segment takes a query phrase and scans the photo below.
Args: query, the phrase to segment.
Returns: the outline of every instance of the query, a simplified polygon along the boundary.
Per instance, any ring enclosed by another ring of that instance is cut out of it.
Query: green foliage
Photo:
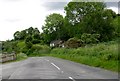
[[[76,38],[70,38],[66,43],[66,47],[69,48],[77,48],[83,45],[81,44],[83,43],[80,39]]]
[[[90,34],[84,33],[83,35],[82,33],[81,39],[85,44],[98,43],[99,41],[100,35],[98,34]]]
[[[118,16],[113,20],[112,24],[115,30],[115,33],[116,37],[120,37],[120,26],[119,22],[120,20],[120,16]]]
[[[41,41],[37,39],[33,39],[32,42],[33,44],[37,44],[41,42]]]
[[[23,53],[19,53],[18,55],[17,53],[17,61],[22,60],[27,58],[27,55]]]
[[[24,42],[30,42],[33,43],[31,42],[35,43],[33,44],[40,43],[41,38],[40,33],[38,29],[39,28],[35,28],[31,27],[30,28],[20,31],[16,31],[14,34],[14,40],[19,40],[17,41],[24,40],[26,41]]]
[[[52,14],[50,14],[50,15],[46,17],[45,24],[42,28],[44,33],[44,38],[46,43],[49,43],[53,40],[63,38],[61,36],[62,32],[61,34],[64,20],[62,15],[54,13]]]
[[[17,30],[14,34],[14,39],[16,40],[20,39],[20,32],[18,31]]]
[[[4,41],[6,42],[2,42],[2,52],[6,52],[10,53],[14,51],[15,52],[19,52],[18,48],[17,47],[17,41]]]
[[[42,54],[46,54],[50,53],[50,47],[49,47],[46,45],[34,44],[31,49],[28,50],[27,55],[32,56],[40,56]]]
[[[55,13],[51,14],[46,17],[45,24],[46,25],[42,26],[43,33],[39,32],[38,28],[35,28],[31,27],[27,29],[20,31],[16,31],[14,34],[14,39],[12,40],[3,42],[2,47],[2,51],[10,53],[14,51],[17,53],[22,53],[17,55],[19,59],[26,58],[26,54],[29,56],[40,56],[43,54],[47,55],[47,54],[51,53],[51,56],[54,56],[74,61],[82,63],[89,65],[95,66],[117,71],[118,67],[117,68],[118,63],[117,63],[120,58],[118,58],[118,47],[116,42],[103,43],[99,43],[100,42],[109,41],[115,38],[116,37],[120,37],[120,24],[117,22],[120,21],[120,14],[116,15],[116,13],[109,9],[104,8],[106,5],[102,2],[69,2],[65,7],[65,12],[66,14],[65,19],[62,15]],[[49,44],[50,42],[54,40],[58,40],[59,39],[66,41],[68,41],[64,44],[70,49],[64,48],[56,48],[51,51],[50,47],[44,44]]]
[[[32,42],[32,37],[30,36],[28,36],[25,41],[26,46],[27,48],[31,48],[32,47],[32,43],[31,40]]]
[[[68,48],[77,48],[83,46],[85,46],[85,44],[94,44],[99,42],[100,35],[98,34],[89,34],[85,33],[81,35],[81,39],[75,38],[77,37],[71,38],[65,43],[65,46]]]
[[[50,55],[52,56],[59,57],[61,58],[70,60],[81,63],[94,66],[103,68],[115,71],[118,71],[118,49],[117,42],[113,41],[106,43],[100,43],[96,45],[82,47],[75,49],[60,48],[56,48],[51,51]]]
[[[66,13],[65,20],[68,24],[72,24],[67,26],[69,26],[68,34],[73,37],[77,37],[79,38],[82,34],[87,33],[91,34],[95,33],[96,34],[100,34],[100,39],[98,40],[103,41],[107,41],[111,40],[114,36],[114,29],[112,25],[111,26],[112,19],[116,17],[116,13],[111,10],[107,9],[105,9],[105,4],[102,2],[78,2],[80,3],[76,2],[69,2],[65,8]]]
[[[68,21],[72,24],[74,24],[78,23],[87,15],[94,12],[101,11],[105,8],[105,4],[101,2],[78,2],[80,3],[76,2],[69,2],[65,8],[66,13],[66,17]]]
[[[26,45],[24,41],[20,41],[17,43],[17,47],[15,47],[19,49],[19,51],[20,51],[24,50],[23,49]]]
[[[33,44],[30,42],[26,42],[26,46],[29,50],[31,48]]]
[[[29,49],[25,46],[21,48],[21,52],[26,54]]]
[[[0,42],[0,54],[2,54],[2,42]]]
[[[101,2],[78,2],[80,3],[76,2],[69,2],[65,8],[66,13],[65,20],[69,27],[68,30],[68,34],[73,37],[78,37],[78,38],[82,35],[80,34],[86,33],[90,33],[94,32],[93,27],[97,27],[96,26],[95,22],[93,25],[92,23],[97,20],[101,20],[99,18],[95,19],[93,19],[97,17],[100,15],[96,15],[97,13],[102,12],[105,7],[105,4]],[[93,15],[94,17],[91,16]]]
[[[17,44],[18,47],[21,48],[25,46],[25,42],[23,41],[19,41]]]

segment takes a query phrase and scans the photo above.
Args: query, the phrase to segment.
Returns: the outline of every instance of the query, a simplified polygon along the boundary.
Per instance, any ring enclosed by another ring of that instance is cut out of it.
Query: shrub
[[[25,43],[27,48],[31,48],[32,47],[32,43],[31,40],[32,42],[32,37],[30,35],[25,39]]]
[[[27,55],[23,53],[19,53],[18,55],[17,53],[17,60],[21,60],[27,58]]]
[[[20,41],[17,43],[17,47],[20,52],[21,52],[26,49],[26,45],[24,41]],[[23,53],[25,53],[24,51]]]
[[[31,49],[28,50],[27,54],[30,55],[35,56],[33,55],[37,56],[36,55],[44,54],[48,54],[50,51],[50,47],[49,47],[46,45],[44,45],[36,44],[32,46]]]
[[[31,49],[34,50],[41,50],[42,48],[42,46],[38,44],[34,45],[33,45]]]
[[[116,71],[118,70],[118,66],[117,62],[119,61],[118,54],[118,48],[117,44],[118,46],[117,42],[113,41],[109,42],[108,42],[96,44],[92,46],[87,46],[87,45],[84,47],[80,47],[76,49],[71,48],[67,49],[69,48],[55,48],[51,50],[50,55],[52,56],[61,58],[70,60],[81,63],[94,66],[99,67],[100,67]]]
[[[98,39],[100,38],[100,34],[90,34],[84,33],[83,35],[82,33],[81,39],[81,41],[82,39],[85,44],[98,43],[100,41]]]
[[[28,56],[33,53],[33,50],[32,49],[28,49],[27,53],[26,53]]]
[[[26,42],[26,46],[27,48],[31,48],[32,47],[32,43],[29,41],[30,42]]]
[[[27,52],[29,49],[25,46],[21,48],[21,52],[23,53],[27,53]]]
[[[37,44],[40,43],[40,40],[36,39],[33,39],[32,42],[33,44]]]
[[[79,39],[74,37],[75,38],[72,38],[68,39],[68,40],[65,45],[67,48],[77,48],[81,46],[82,46],[83,42]]]

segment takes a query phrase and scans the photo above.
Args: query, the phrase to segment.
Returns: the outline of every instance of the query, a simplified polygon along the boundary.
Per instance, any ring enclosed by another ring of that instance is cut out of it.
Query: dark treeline
[[[118,24],[118,21],[120,21],[120,15],[109,9],[106,9],[106,7],[105,3],[101,2],[69,2],[64,8],[66,15],[64,18],[62,15],[55,13],[48,15],[45,20],[45,24],[42,27],[43,32],[41,32],[36,28],[31,27],[27,29],[20,31],[16,31],[14,34],[14,39],[7,41],[3,42],[3,44],[2,48],[3,52],[10,52],[12,51],[21,52],[20,47],[21,46],[23,46],[23,48],[22,52],[27,53],[25,52],[31,51],[28,49],[30,49],[36,44],[45,45],[49,45],[51,41],[56,40],[61,40],[68,41],[72,40],[84,43],[85,44],[95,43],[102,42],[110,41],[118,38],[119,36],[120,38],[120,24]]]

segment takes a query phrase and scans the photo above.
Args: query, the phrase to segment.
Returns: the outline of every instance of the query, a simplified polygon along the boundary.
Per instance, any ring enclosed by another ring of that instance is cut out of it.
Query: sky
[[[30,27],[35,27],[33,28],[37,27],[41,32],[42,30],[41,31],[42,24],[43,26],[45,22],[44,21],[47,15],[48,16],[50,14],[55,13],[59,13],[63,15],[64,16],[65,16],[64,9],[64,5],[65,7],[70,0],[60,0],[54,1],[46,0],[42,1],[44,0],[0,0],[0,40],[2,41],[9,40],[13,39],[13,35],[16,31],[20,31],[26,29]],[[116,2],[106,2],[108,10],[109,9],[111,9],[117,13],[118,13],[118,3]]]

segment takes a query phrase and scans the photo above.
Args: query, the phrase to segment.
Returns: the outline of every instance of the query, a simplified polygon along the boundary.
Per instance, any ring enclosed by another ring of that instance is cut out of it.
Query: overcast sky
[[[41,32],[41,26],[44,25],[44,21],[46,16],[52,13],[59,13],[63,15],[64,17],[65,15],[64,10],[64,6],[71,0],[69,0],[62,2],[52,2],[45,0],[44,1],[43,3],[43,0],[0,0],[0,40],[5,40],[12,39],[13,37],[14,32],[23,30],[32,26],[33,27],[37,27]],[[117,14],[118,12],[118,3],[116,2],[112,3],[114,2],[110,2],[108,3],[107,1],[107,7],[114,10]]]

